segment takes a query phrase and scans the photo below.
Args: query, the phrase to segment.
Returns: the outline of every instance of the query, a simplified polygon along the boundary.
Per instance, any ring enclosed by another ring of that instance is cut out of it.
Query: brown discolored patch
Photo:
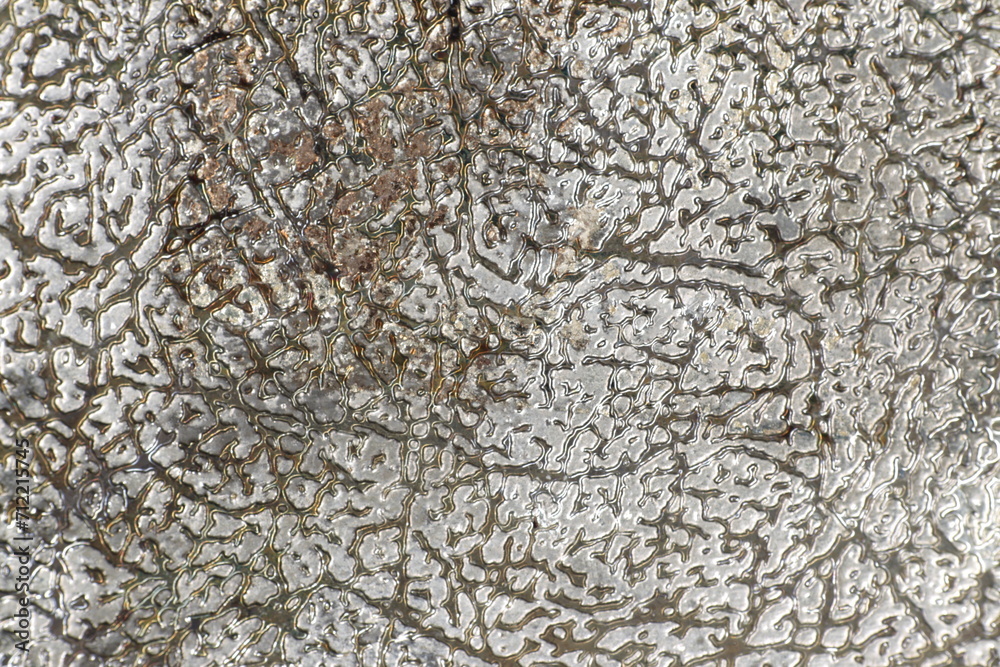
[[[388,246],[386,237],[369,238],[356,229],[352,228],[338,230],[331,230],[331,255],[336,266],[351,283],[356,283],[362,280],[370,279],[377,270]]]
[[[346,129],[343,123],[339,119],[331,118],[324,122],[320,129],[320,133],[326,141],[328,149],[332,149],[336,146],[343,142],[346,134]]]
[[[208,156],[195,174],[202,180],[209,204],[216,211],[223,210],[229,207],[234,195],[227,186],[228,179],[226,165],[224,164],[225,158],[221,161],[215,156]]]
[[[364,150],[378,163],[391,163],[395,155],[396,143],[388,130],[388,110],[385,103],[379,96],[367,103],[358,107],[356,123],[360,137],[364,143]]]
[[[448,221],[449,215],[449,210],[447,207],[439,205],[427,219],[426,226],[429,229],[434,229],[443,225]]]
[[[441,173],[446,179],[450,179],[456,176],[461,171],[461,162],[457,159],[452,157],[441,161],[438,165]]]
[[[256,57],[254,48],[246,43],[237,45],[232,39],[198,52],[184,68],[183,76],[194,85],[186,95],[197,105],[199,117],[207,134],[223,140],[237,129],[243,116],[247,89],[253,78],[252,60]]]
[[[374,213],[372,206],[372,193],[366,189],[361,191],[351,191],[346,193],[337,200],[333,208],[331,215],[332,222],[335,227],[341,227],[365,222],[373,217]]]
[[[372,186],[376,207],[384,210],[410,193],[417,182],[417,171],[412,168],[391,168],[377,176]]]
[[[319,157],[315,151],[315,142],[310,132],[302,132],[287,140],[277,140],[273,142],[271,155],[284,157],[292,162],[295,171],[304,172],[319,161]]]
[[[416,133],[408,139],[407,144],[406,157],[413,160],[417,160],[423,158],[430,158],[437,154],[441,149],[438,131],[425,130]]]
[[[267,223],[258,217],[253,217],[242,228],[243,232],[252,240],[260,240],[267,228]]]
[[[303,233],[304,238],[314,247],[321,250],[321,252],[326,254],[326,259],[330,259],[328,251],[330,243],[329,230],[324,226],[317,224],[309,224],[304,228]]]

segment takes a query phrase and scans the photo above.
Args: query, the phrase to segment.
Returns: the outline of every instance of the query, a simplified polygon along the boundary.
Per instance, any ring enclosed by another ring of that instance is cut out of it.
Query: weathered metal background
[[[9,2],[0,13],[0,421],[3,505],[13,506],[13,441],[27,437],[35,452],[32,650],[23,654],[0,632],[0,648],[14,665],[548,666],[997,665],[1000,634],[998,424],[1000,325],[1000,14],[995,2],[565,1],[462,0],[99,2]],[[0,619],[11,625],[13,582],[0,580]]]

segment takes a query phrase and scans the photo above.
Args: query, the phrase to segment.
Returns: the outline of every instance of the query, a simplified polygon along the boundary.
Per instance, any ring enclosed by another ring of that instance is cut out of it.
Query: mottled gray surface
[[[426,667],[503,665],[558,667],[1000,665],[1000,617],[1000,413],[1000,6],[993,2],[854,2],[390,0],[15,1],[0,10],[0,458],[0,502],[11,507],[14,438],[27,438],[36,450],[32,650],[24,655],[0,632],[0,649],[13,665]],[[8,556],[0,553],[0,616],[6,628],[15,609]],[[15,536],[5,517],[0,540]]]

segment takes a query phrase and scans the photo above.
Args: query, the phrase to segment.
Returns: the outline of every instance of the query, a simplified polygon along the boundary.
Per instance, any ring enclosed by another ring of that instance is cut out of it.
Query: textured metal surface
[[[0,650],[16,665],[588,666],[997,665],[1000,643],[998,420],[1000,15],[990,2],[610,2],[467,0],[98,2],[9,2],[0,14],[0,406],[2,539],[13,545],[14,442],[31,442],[35,540],[30,651],[2,632]],[[14,628],[13,577],[0,581],[0,620]]]

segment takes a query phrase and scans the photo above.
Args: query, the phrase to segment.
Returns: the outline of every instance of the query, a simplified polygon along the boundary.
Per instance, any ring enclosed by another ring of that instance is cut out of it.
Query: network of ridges
[[[1000,9],[989,2],[547,2],[485,0],[333,2],[8,2],[0,20],[0,441],[29,438],[36,446],[35,648],[16,665],[580,666],[989,665],[1000,659],[998,364],[1000,337],[1000,191],[993,185],[1000,158]],[[2,473],[0,502],[13,505],[10,472]]]

